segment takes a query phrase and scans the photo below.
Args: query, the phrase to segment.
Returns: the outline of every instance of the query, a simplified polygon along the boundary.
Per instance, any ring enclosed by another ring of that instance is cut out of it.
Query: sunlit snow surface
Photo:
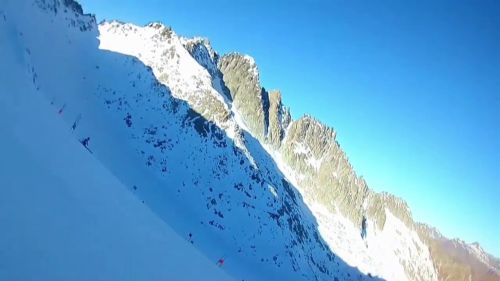
[[[47,77],[58,77],[57,82],[62,92],[80,91],[79,87],[85,81],[77,81],[91,63],[84,60],[74,64],[60,64],[61,61],[80,51],[91,51],[77,45],[79,31],[64,28],[65,22],[60,18],[41,12],[30,2],[20,1],[2,1],[0,8],[0,126],[0,181],[0,280],[19,281],[38,280],[233,280],[229,276],[155,215],[146,205],[142,203],[104,166],[77,141],[64,118],[72,118],[72,111],[57,113],[65,101],[54,98],[52,103],[45,95],[53,85],[44,85],[40,80],[50,81]],[[45,71],[34,70],[35,65],[47,65]],[[68,110],[72,100],[72,95],[67,95]],[[65,41],[67,49],[61,48],[60,41]],[[46,57],[38,57],[39,54],[51,54]],[[54,30],[48,34],[42,30]],[[70,50],[72,44],[76,50]]]
[[[385,228],[379,233],[369,230],[366,242],[362,240],[356,227],[338,213],[333,214],[300,197],[285,215],[275,220],[271,218],[296,196],[283,179],[282,172],[291,183],[299,176],[281,163],[279,154],[263,146],[247,132],[244,121],[223,95],[218,81],[187,52],[184,45],[187,41],[159,24],[141,27],[113,22],[104,24],[99,35],[93,18],[80,15],[56,1],[8,1],[0,2],[0,74],[1,177],[0,216],[0,280],[228,280],[228,275],[245,280],[294,280],[327,279],[320,270],[327,252],[320,242],[306,240],[297,247],[297,235],[288,229],[289,224],[312,237],[319,227],[322,238],[339,258],[327,266],[339,280],[368,280],[356,270],[392,280],[405,280],[406,276],[397,255],[405,260],[420,259],[420,264],[427,265],[428,253],[422,250],[415,234],[389,213]],[[77,141],[90,136],[89,152]],[[222,269],[214,265],[220,257],[227,261]],[[310,157],[309,165],[316,167],[321,160]],[[254,67],[250,70],[258,74],[253,58],[245,57]],[[171,33],[162,40],[158,32]],[[216,114],[228,113],[227,120]],[[394,253],[403,248],[410,251]],[[417,241],[414,246],[407,241]]]

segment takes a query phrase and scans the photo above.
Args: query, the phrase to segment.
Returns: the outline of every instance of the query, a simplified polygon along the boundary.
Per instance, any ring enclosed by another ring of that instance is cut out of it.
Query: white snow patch
[[[247,60],[250,65],[250,67],[249,71],[253,76],[258,77],[259,77],[258,69],[254,58],[248,55],[243,55],[244,59]]]
[[[275,187],[271,186],[273,185],[268,184],[268,188],[275,198],[278,198],[279,197],[276,191]]]
[[[316,170],[319,170],[323,162],[323,158],[318,158],[314,156],[312,151],[306,144],[299,142],[295,142],[294,150],[293,150],[295,154],[300,155],[306,155],[305,162],[307,164]]]

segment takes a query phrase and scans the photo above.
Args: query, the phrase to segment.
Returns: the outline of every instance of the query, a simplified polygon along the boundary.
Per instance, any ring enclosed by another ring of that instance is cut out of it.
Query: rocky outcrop
[[[369,192],[368,199],[366,206],[366,216],[375,222],[375,226],[379,229],[383,229],[385,224],[386,218],[386,214],[385,210],[388,210],[397,217],[408,227],[412,229],[414,228],[414,223],[412,217],[411,212],[407,204],[404,200],[393,195],[385,192],[380,193],[376,193],[370,190]]]
[[[214,62],[216,53],[208,51],[207,44],[201,38],[187,42],[185,38],[180,37],[169,27],[161,23],[153,22],[143,27],[113,21],[100,23],[100,29],[113,36],[101,39],[101,47],[106,48],[111,47],[126,54],[136,56],[152,68],[155,75],[161,83],[168,85],[175,97],[186,100],[195,111],[208,120],[212,121],[224,128],[228,127],[227,121],[231,113],[223,98],[212,86],[213,82],[212,77],[203,66],[216,71]],[[198,59],[206,58],[202,66],[192,59],[192,54],[199,54]],[[210,55],[205,57],[205,52]],[[190,71],[188,76],[186,69]],[[189,48],[193,53],[188,52]]]
[[[73,0],[65,0],[61,1],[53,0],[35,0],[34,3],[41,9],[47,11],[56,15],[59,13],[63,14],[65,19],[70,26],[78,28],[81,31],[85,31],[92,30],[96,25],[96,20],[94,16],[90,14],[84,14],[81,5],[77,2]]]
[[[218,54],[214,51],[208,39],[200,37],[191,38],[187,38],[181,37],[181,41],[183,45],[186,49],[197,62],[207,70],[212,77],[219,76],[220,71],[217,67]]]
[[[222,56],[218,62],[218,66],[223,76],[223,81],[229,90],[233,106],[237,108],[240,115],[251,133],[255,135],[259,140],[263,141],[267,133],[268,118],[267,111],[268,103],[267,94],[260,84],[257,68],[255,61],[250,57],[234,53]]]
[[[275,149],[280,147],[285,134],[287,128],[291,121],[291,116],[288,108],[284,107],[282,103],[281,97],[281,93],[278,91],[272,91],[268,93],[269,101],[269,107],[268,109],[269,123],[267,131],[267,140]]]
[[[64,0],[63,2],[65,6],[69,8],[79,15],[83,15],[83,10],[81,6],[78,2],[71,0]]]
[[[280,151],[284,161],[297,173],[296,180],[315,201],[319,202],[331,210],[339,211],[355,223],[360,225],[363,213],[362,206],[368,190],[365,181],[356,175],[346,156],[335,139],[336,133],[333,129],[322,124],[310,116],[306,116],[290,123],[286,137],[283,141]]]

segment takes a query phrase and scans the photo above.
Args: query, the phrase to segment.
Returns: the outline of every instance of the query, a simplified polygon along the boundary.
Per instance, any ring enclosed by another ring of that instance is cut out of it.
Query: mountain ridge
[[[386,209],[390,211],[403,221],[409,229],[416,230],[418,222],[414,221],[407,203],[403,199],[384,192],[377,193],[369,189],[363,178],[357,176],[345,153],[335,139],[336,133],[334,129],[324,124],[310,115],[306,115],[296,120],[292,120],[289,109],[285,110],[281,103],[281,95],[270,95],[265,88],[261,86],[257,66],[254,59],[245,54],[234,52],[220,56],[214,51],[208,40],[183,38],[188,50],[194,59],[212,75],[213,79],[224,83],[222,92],[230,99],[233,114],[237,114],[238,125],[254,135],[258,140],[279,150],[287,164],[293,166],[293,171],[297,174],[310,173],[311,169],[319,170],[322,164],[318,158],[320,153],[326,151],[331,153],[329,162],[337,162],[337,172],[342,178],[339,182],[337,197],[332,198],[332,190],[317,188],[325,182],[312,180],[316,175],[309,175],[310,183],[306,180],[298,180],[296,186],[312,186],[313,192],[309,190],[302,191],[306,194],[319,192],[315,200],[329,200],[334,204],[323,204],[346,216],[356,225],[361,226],[362,221],[365,217],[374,222],[373,226],[379,230],[383,229],[386,219]],[[307,159],[297,157],[295,144],[296,140],[301,138],[310,139],[310,145],[315,149],[305,152],[313,154]],[[273,122],[270,122],[270,111],[269,96],[275,96],[272,116]],[[195,46],[202,46],[207,50],[213,50],[205,56],[197,50]],[[427,239],[426,235],[419,232],[419,238],[423,240]],[[277,116],[287,116],[284,123]],[[440,274],[444,275],[447,269],[441,268]],[[332,171],[326,167],[327,172]],[[351,187],[346,189],[346,184]]]
[[[81,136],[92,134],[94,156],[127,185],[136,196],[162,219],[180,233],[194,233],[195,245],[211,259],[221,255],[231,257],[226,270],[234,276],[248,275],[257,279],[288,276],[295,279],[373,280],[372,276],[396,280],[433,280],[438,278],[434,266],[438,271],[442,281],[449,268],[428,259],[437,250],[445,249],[446,244],[425,244],[437,241],[423,225],[418,233],[406,202],[391,195],[374,193],[363,179],[357,176],[345,153],[335,139],[337,132],[310,116],[292,120],[289,110],[281,103],[281,93],[265,90],[260,84],[257,65],[251,57],[235,53],[219,57],[207,40],[182,38],[165,25],[154,23],[143,27],[117,22],[102,22],[98,27],[94,17],[84,15],[80,5],[71,0],[38,1],[32,1],[50,15],[38,17],[36,10],[25,14],[43,23],[61,19],[51,27],[62,31],[65,37],[54,36],[54,45],[71,51],[60,58],[43,48],[30,51],[33,83],[50,102],[60,106],[68,125],[84,116],[75,134]],[[48,55],[58,67],[67,68],[64,58],[82,67],[67,73],[67,81],[81,81],[66,87],[56,85],[60,71],[52,75],[43,59]],[[19,26],[14,25],[31,39],[20,39],[29,48],[35,48],[38,36]],[[462,257],[439,252],[446,258],[463,267]],[[255,265],[269,275],[253,275],[247,264]],[[100,48],[109,51],[92,52],[99,27]],[[462,277],[478,280],[472,267]],[[224,253],[214,248],[213,243],[224,244]],[[109,69],[110,61],[124,70]],[[132,168],[141,171],[137,176],[130,172]],[[175,215],[185,218],[185,222],[176,221]],[[69,8],[75,15],[68,15],[64,8]],[[127,162],[141,165],[126,167]],[[38,28],[51,34],[56,31]],[[81,33],[69,32],[73,27]],[[87,59],[83,63],[76,54]]]
[[[414,220],[407,202],[402,198],[398,197],[386,192],[378,192],[378,193],[368,189],[366,192],[367,197],[374,201],[382,201],[379,203],[370,204],[368,208],[368,213],[376,218],[377,223],[376,226],[382,228],[385,221],[384,217],[380,215],[380,210],[377,210],[377,204],[383,204],[394,213],[399,213],[399,217],[408,225],[415,230],[425,224],[425,228],[432,228],[428,225]],[[315,125],[319,125],[322,129],[331,130],[330,137],[335,143],[340,149],[340,144],[335,140],[336,134],[333,128],[323,123],[319,120],[308,114],[306,114],[296,121],[312,119]],[[461,246],[463,251],[469,251],[474,248],[474,243],[463,243],[462,241]],[[259,81],[257,66],[254,67],[257,84],[260,86]],[[232,53],[228,56],[242,56],[246,58],[249,56],[245,54]],[[360,177],[355,176],[357,180],[362,182],[361,186],[367,186],[366,182]],[[276,144],[275,139],[271,137],[270,141],[275,147],[281,144]],[[440,234],[440,239],[454,241],[456,238],[451,239],[447,238]],[[428,238],[429,234],[420,233],[422,239]],[[491,267],[499,274],[500,267],[495,267],[497,268]],[[354,171],[354,175],[357,175],[353,167],[349,163],[349,167]],[[287,125],[284,134],[288,133],[288,123]],[[445,269],[443,269],[442,275],[447,274]],[[256,65],[255,60],[251,59],[252,64]],[[261,93],[267,91],[262,87]],[[492,260],[496,259],[493,255],[490,255]],[[488,262],[484,262],[484,258],[482,262],[490,266]],[[291,124],[294,121],[289,116]],[[281,104],[281,97],[279,97],[279,104]],[[476,257],[480,259],[480,256]]]

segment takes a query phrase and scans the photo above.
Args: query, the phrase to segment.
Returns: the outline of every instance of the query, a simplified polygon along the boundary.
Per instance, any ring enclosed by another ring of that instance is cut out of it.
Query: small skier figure
[[[194,243],[192,237],[192,233],[190,233],[188,234],[189,238],[188,240],[192,245]]]
[[[88,144],[90,139],[90,137],[86,137],[88,138],[83,139],[81,142],[84,147],[88,148]]]
[[[216,264],[217,266],[222,267],[224,263],[224,259],[222,258],[220,258],[217,262]]]

